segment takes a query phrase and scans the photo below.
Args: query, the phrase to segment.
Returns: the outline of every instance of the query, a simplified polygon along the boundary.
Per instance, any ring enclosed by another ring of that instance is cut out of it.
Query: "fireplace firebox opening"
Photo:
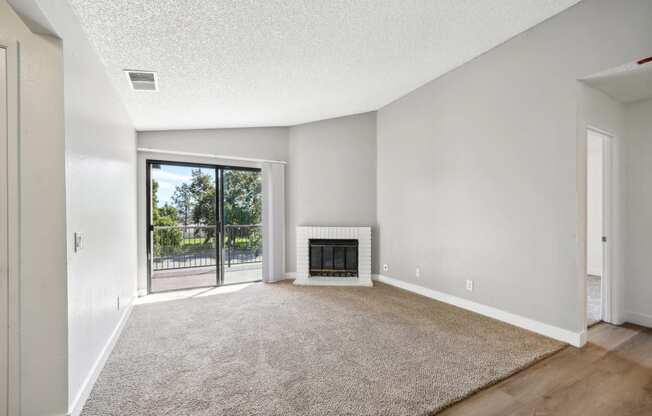
[[[358,277],[358,240],[350,239],[309,239],[309,275],[312,277],[318,276],[343,277]]]

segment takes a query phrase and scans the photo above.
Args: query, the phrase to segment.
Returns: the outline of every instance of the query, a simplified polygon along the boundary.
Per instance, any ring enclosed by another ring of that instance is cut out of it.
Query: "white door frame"
[[[614,323],[615,316],[613,299],[615,299],[612,269],[612,236],[614,235],[612,225],[612,183],[613,179],[612,158],[612,150],[614,135],[608,131],[588,125],[586,131],[586,140],[588,144],[588,133],[591,131],[598,134],[603,137],[602,146],[602,165],[603,169],[602,190],[602,194],[603,216],[602,220],[603,240],[602,246],[603,256],[603,263],[601,281],[601,317],[604,322]],[[585,299],[586,297],[586,284],[585,286]],[[586,276],[589,271],[585,271]]]
[[[5,79],[1,81],[6,87],[6,112],[7,128],[5,134],[0,134],[0,162],[0,166],[6,167],[0,171],[0,228],[0,264],[2,284],[0,286],[1,305],[4,310],[0,315],[1,334],[0,338],[5,344],[0,347],[3,352],[3,357],[0,362],[2,380],[0,384],[2,391],[0,395],[2,404],[0,415],[15,416],[19,415],[19,313],[19,184],[18,180],[19,132],[19,104],[18,85],[19,79],[18,42],[0,39],[0,46],[5,52]]]

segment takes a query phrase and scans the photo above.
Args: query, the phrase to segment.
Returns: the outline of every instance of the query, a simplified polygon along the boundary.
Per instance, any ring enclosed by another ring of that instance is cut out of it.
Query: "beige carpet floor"
[[[112,415],[128,416],[137,415],[423,415],[432,414],[482,388],[500,380],[561,348],[560,343],[488,318],[382,284],[371,288],[297,287],[285,282],[277,284],[255,284],[233,293],[135,306],[131,316],[83,410],[83,416]]]

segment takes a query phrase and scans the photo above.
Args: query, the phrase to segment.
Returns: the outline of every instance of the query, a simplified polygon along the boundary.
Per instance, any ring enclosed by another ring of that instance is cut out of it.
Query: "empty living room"
[[[652,0],[0,0],[0,416],[426,416],[652,416]]]

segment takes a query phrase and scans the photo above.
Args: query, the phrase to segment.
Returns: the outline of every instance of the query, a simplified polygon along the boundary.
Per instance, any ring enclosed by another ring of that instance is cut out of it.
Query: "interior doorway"
[[[587,326],[591,326],[605,319],[605,313],[607,305],[608,273],[608,246],[609,212],[608,208],[609,194],[608,180],[609,174],[609,152],[611,136],[604,132],[590,127],[587,131],[587,229],[586,284]]]
[[[215,165],[147,160],[148,272],[148,293],[156,293],[176,290],[212,287],[220,285],[257,281],[262,279],[262,200],[260,169],[220,166]]]

